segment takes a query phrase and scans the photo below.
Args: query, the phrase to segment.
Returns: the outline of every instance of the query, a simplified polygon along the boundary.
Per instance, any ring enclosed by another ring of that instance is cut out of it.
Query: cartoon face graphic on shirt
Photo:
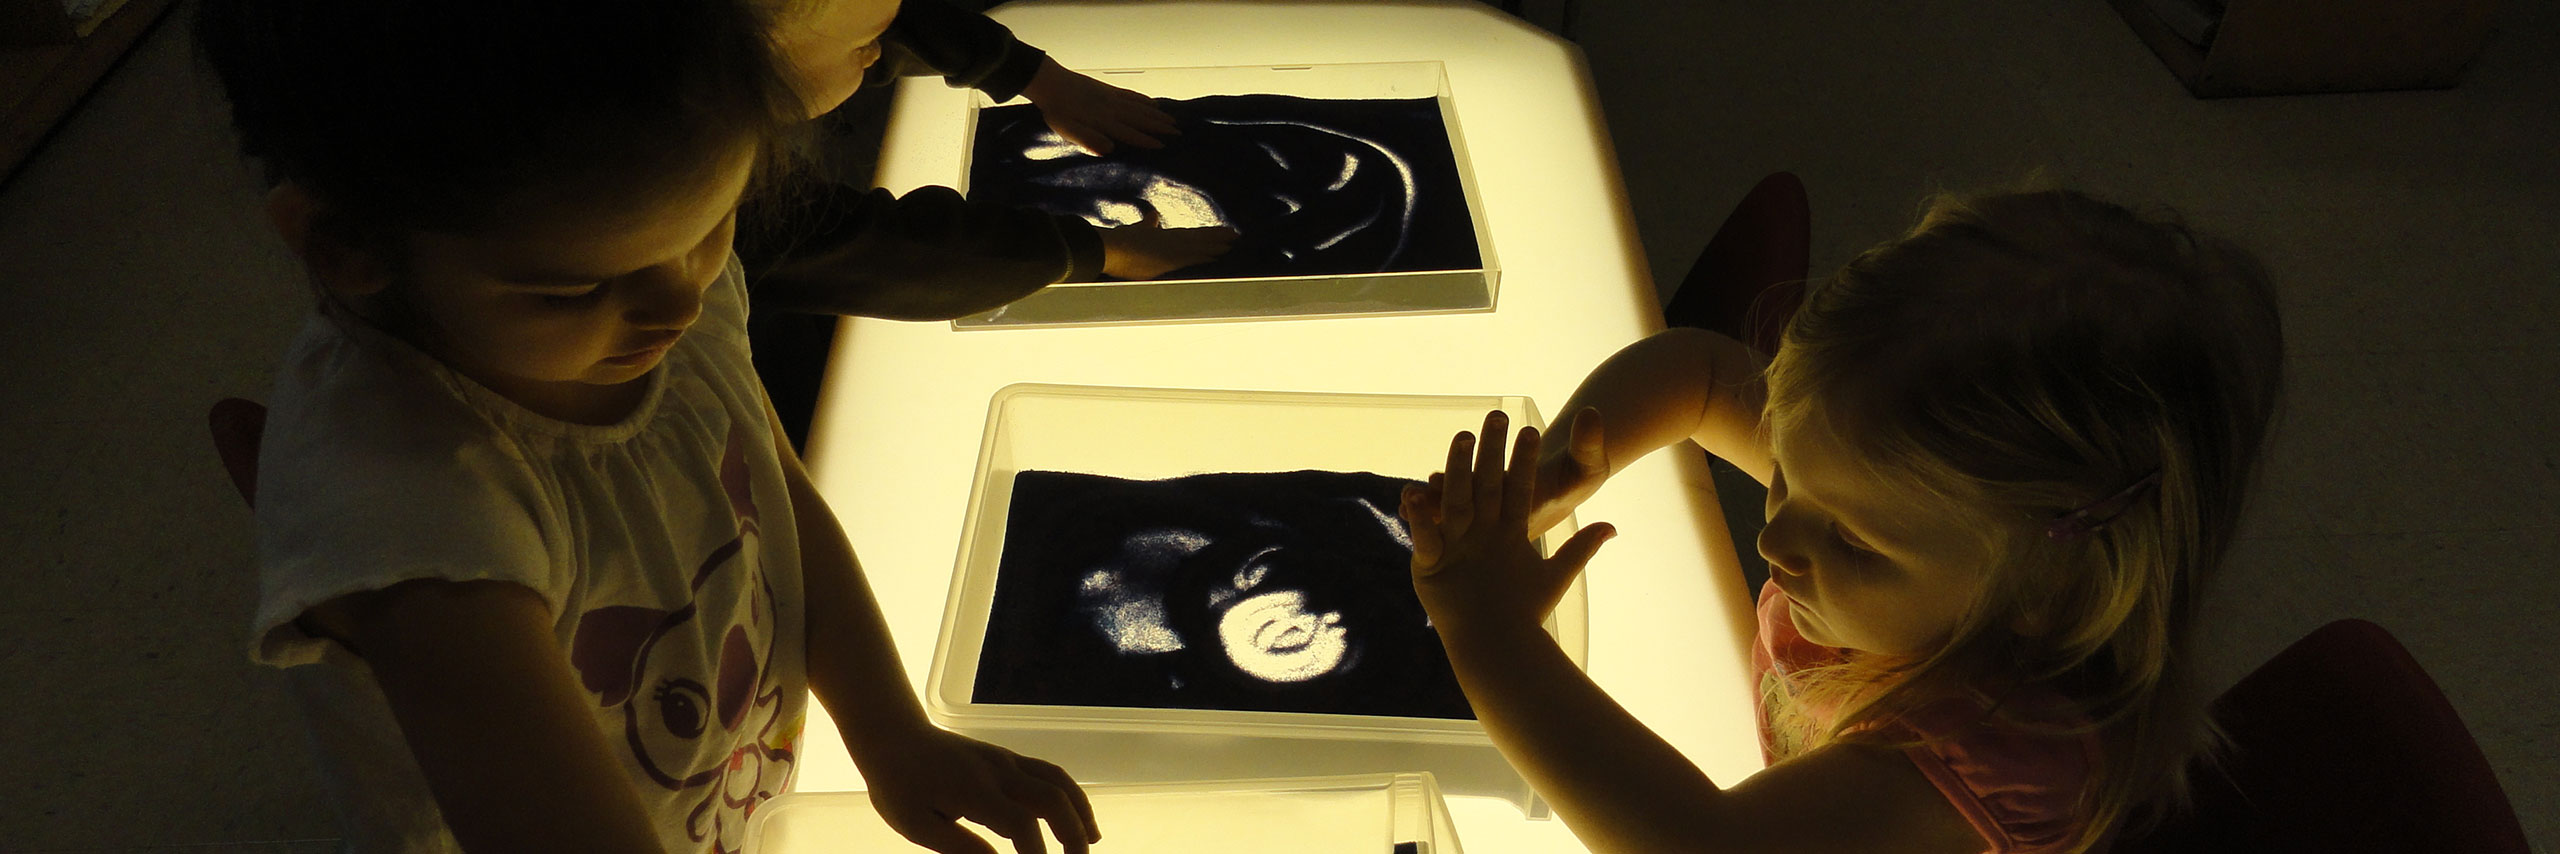
[[[738,537],[715,547],[691,572],[691,600],[673,609],[628,605],[604,606],[583,614],[573,643],[572,662],[603,708],[621,711],[621,740],[649,779],[670,792],[699,792],[686,818],[689,837],[725,854],[743,847],[745,817],[787,783],[796,754],[797,728],[779,720],[781,687],[772,672],[776,603],[770,583],[755,555],[759,527],[738,434],[733,431],[720,476],[738,524]],[[699,762],[705,741],[729,746],[715,761]]]

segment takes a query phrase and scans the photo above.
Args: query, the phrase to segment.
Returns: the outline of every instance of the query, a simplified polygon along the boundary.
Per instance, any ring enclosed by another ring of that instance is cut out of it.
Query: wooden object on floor
[[[169,7],[174,0],[130,0],[90,20],[88,32],[63,43],[25,45],[14,42],[0,49],[0,183],[4,183],[23,161]],[[43,21],[38,3],[47,4],[58,17],[60,10],[58,0],[0,0],[0,20],[11,26]],[[63,20],[66,33],[76,32],[77,24]]]
[[[2109,0],[2136,33],[2197,98],[2453,87],[2487,38],[2497,0],[2228,0],[2210,40],[2202,47],[2181,37],[2149,0]]]

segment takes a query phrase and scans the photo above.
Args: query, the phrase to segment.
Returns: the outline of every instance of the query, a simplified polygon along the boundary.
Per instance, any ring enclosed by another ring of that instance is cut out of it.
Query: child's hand
[[[1538,456],[1534,501],[1528,519],[1528,530],[1533,534],[1543,533],[1562,521],[1576,507],[1596,491],[1611,473],[1603,439],[1601,417],[1597,409],[1585,407],[1569,415],[1567,443],[1562,447],[1545,449]]]
[[[1150,149],[1163,147],[1160,136],[1179,135],[1172,117],[1143,94],[1102,83],[1089,76],[1062,67],[1046,57],[1023,91],[1023,95],[1038,107],[1048,125],[1064,139],[1097,154],[1109,154],[1117,141]]]
[[[1210,261],[1222,256],[1239,236],[1235,229],[1223,226],[1169,229],[1161,227],[1152,213],[1139,224],[1100,230],[1104,249],[1103,272],[1125,280],[1151,279],[1171,271]]]
[[[1602,522],[1579,530],[1548,559],[1541,556],[1531,538],[1530,518],[1536,488],[1539,436],[1535,428],[1522,428],[1507,471],[1502,463],[1507,417],[1495,410],[1485,420],[1482,443],[1463,431],[1452,440],[1445,472],[1430,486],[1407,487],[1399,510],[1412,534],[1414,583],[1420,600],[1443,637],[1483,628],[1536,628],[1548,615],[1603,541],[1615,535],[1612,527]]]
[[[1067,854],[1081,854],[1101,838],[1090,803],[1076,782],[1059,766],[927,725],[914,736],[891,740],[864,754],[861,770],[870,787],[871,801],[887,823],[910,841],[941,854],[994,854],[993,847],[955,822],[963,819],[980,825],[1011,841],[1018,854],[1039,854],[1045,850],[1039,820],[1045,820]]]

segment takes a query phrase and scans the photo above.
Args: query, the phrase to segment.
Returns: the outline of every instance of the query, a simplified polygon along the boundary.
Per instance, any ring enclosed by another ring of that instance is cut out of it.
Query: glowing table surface
[[[1478,3],[1026,2],[991,14],[1071,69],[1416,61],[1443,62],[1503,269],[1495,312],[1105,327],[955,331],[950,324],[849,319],[839,328],[807,454],[814,481],[841,519],[883,607],[914,685],[926,684],[991,396],[1010,383],[1407,394],[1528,394],[1551,420],[1585,373],[1618,348],[1660,327],[1659,313],[1595,95],[1578,48]],[[1750,606],[1701,456],[1685,446],[1659,453],[1617,476],[1576,512],[1579,522],[1610,521],[1620,530],[1589,567],[1590,671],[1600,686],[1722,784],[1734,783],[1760,768],[1747,673]],[[962,182],[969,93],[923,77],[903,82],[887,127],[877,182],[894,192]],[[1490,798],[1450,797],[1462,844],[1470,852],[1583,851],[1561,822],[1525,820],[1514,806]],[[814,702],[796,789],[819,792],[863,788],[834,728]]]

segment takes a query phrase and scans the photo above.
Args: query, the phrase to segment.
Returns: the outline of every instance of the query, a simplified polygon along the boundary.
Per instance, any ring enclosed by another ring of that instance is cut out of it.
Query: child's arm
[[[1065,139],[1097,153],[1111,152],[1116,141],[1150,149],[1163,146],[1159,137],[1179,134],[1173,119],[1145,95],[1109,85],[1059,65],[1040,50],[1017,40],[1009,29],[979,13],[937,0],[904,0],[882,42],[900,49],[887,55],[866,74],[866,88],[899,77],[932,72],[952,86],[978,89],[999,103],[1019,94],[1039,106],[1047,123]]]
[[[821,182],[807,199],[754,199],[742,214],[737,247],[758,307],[903,320],[948,320],[999,307],[1059,281],[1096,281],[1104,275],[1108,251],[1099,229],[1076,217],[967,200],[950,188],[927,185],[900,196],[884,189],[866,189]]]
[[[1045,122],[1064,139],[1097,154],[1108,154],[1119,141],[1150,150],[1165,145],[1159,137],[1180,135],[1173,118],[1146,95],[1108,84],[1064,67],[1044,56],[1041,65],[1021,94],[1040,108]]]
[[[1400,511],[1413,532],[1415,586],[1475,712],[1497,747],[1593,851],[1911,852],[1975,854],[1986,842],[1898,750],[1861,745],[1836,745],[1772,767],[1729,789],[1723,789],[1600,690],[1539,625],[1612,530],[1602,523],[1586,527],[1544,559],[1528,537],[1539,441],[1535,430],[1523,430],[1505,469],[1503,416],[1489,414],[1481,444],[1463,432],[1451,445],[1446,469],[1434,487],[1408,488]]]
[[[1529,519],[1532,531],[1543,531],[1557,523],[1608,477],[1655,450],[1688,439],[1766,484],[1771,472],[1767,438],[1758,428],[1766,390],[1762,374],[1768,359],[1730,337],[1698,329],[1671,328],[1639,340],[1612,355],[1590,373],[1563,406],[1568,441],[1550,446],[1539,460],[1537,504]]]
[[[1104,278],[1147,279],[1223,256],[1236,236],[1230,228],[1099,228],[1078,217],[965,200],[951,188],[923,187],[903,195],[814,180],[804,193],[751,199],[737,243],[760,305],[799,311],[906,320],[948,320],[994,309],[1057,283],[1094,281]],[[888,51],[864,73],[866,89],[909,75],[936,73],[952,86],[976,88],[997,101],[1028,96],[1060,134],[1090,149],[1107,152],[1115,139],[1146,147],[1161,145],[1152,134],[1173,134],[1172,119],[1145,97],[1059,66],[989,17],[937,0],[905,0],[880,42]]]
[[[948,320],[996,308],[1062,281],[1094,281],[1109,275],[1142,280],[1222,256],[1236,238],[1224,227],[1164,229],[1147,225],[1100,229],[1079,218],[965,199],[950,187],[926,186],[900,196],[883,189],[862,189],[821,182],[806,197],[750,201],[753,210],[742,213],[738,247],[759,307],[903,320]]]
[[[927,720],[897,655],[887,624],[838,521],[814,487],[767,401],[767,413],[789,486],[802,557],[810,688],[836,722],[883,818],[910,841],[944,854],[986,851],[985,844],[955,823],[962,818],[989,828],[1024,852],[1043,851],[1039,821],[1045,820],[1068,853],[1081,854],[1101,838],[1089,801],[1070,776],[1056,765],[940,729]]]
[[[1177,228],[1161,228],[1154,211],[1148,211],[1145,221],[1138,224],[1100,229],[1099,234],[1104,246],[1104,272],[1110,276],[1128,280],[1152,279],[1172,271],[1214,260],[1227,252],[1239,236],[1239,232],[1228,226]]]
[[[496,581],[458,582],[419,580],[332,600],[308,611],[298,622],[313,636],[335,639],[367,662],[456,841],[467,851],[620,852],[661,851],[653,822],[590,710],[591,704],[553,634],[554,617],[537,593],[516,583]]]

